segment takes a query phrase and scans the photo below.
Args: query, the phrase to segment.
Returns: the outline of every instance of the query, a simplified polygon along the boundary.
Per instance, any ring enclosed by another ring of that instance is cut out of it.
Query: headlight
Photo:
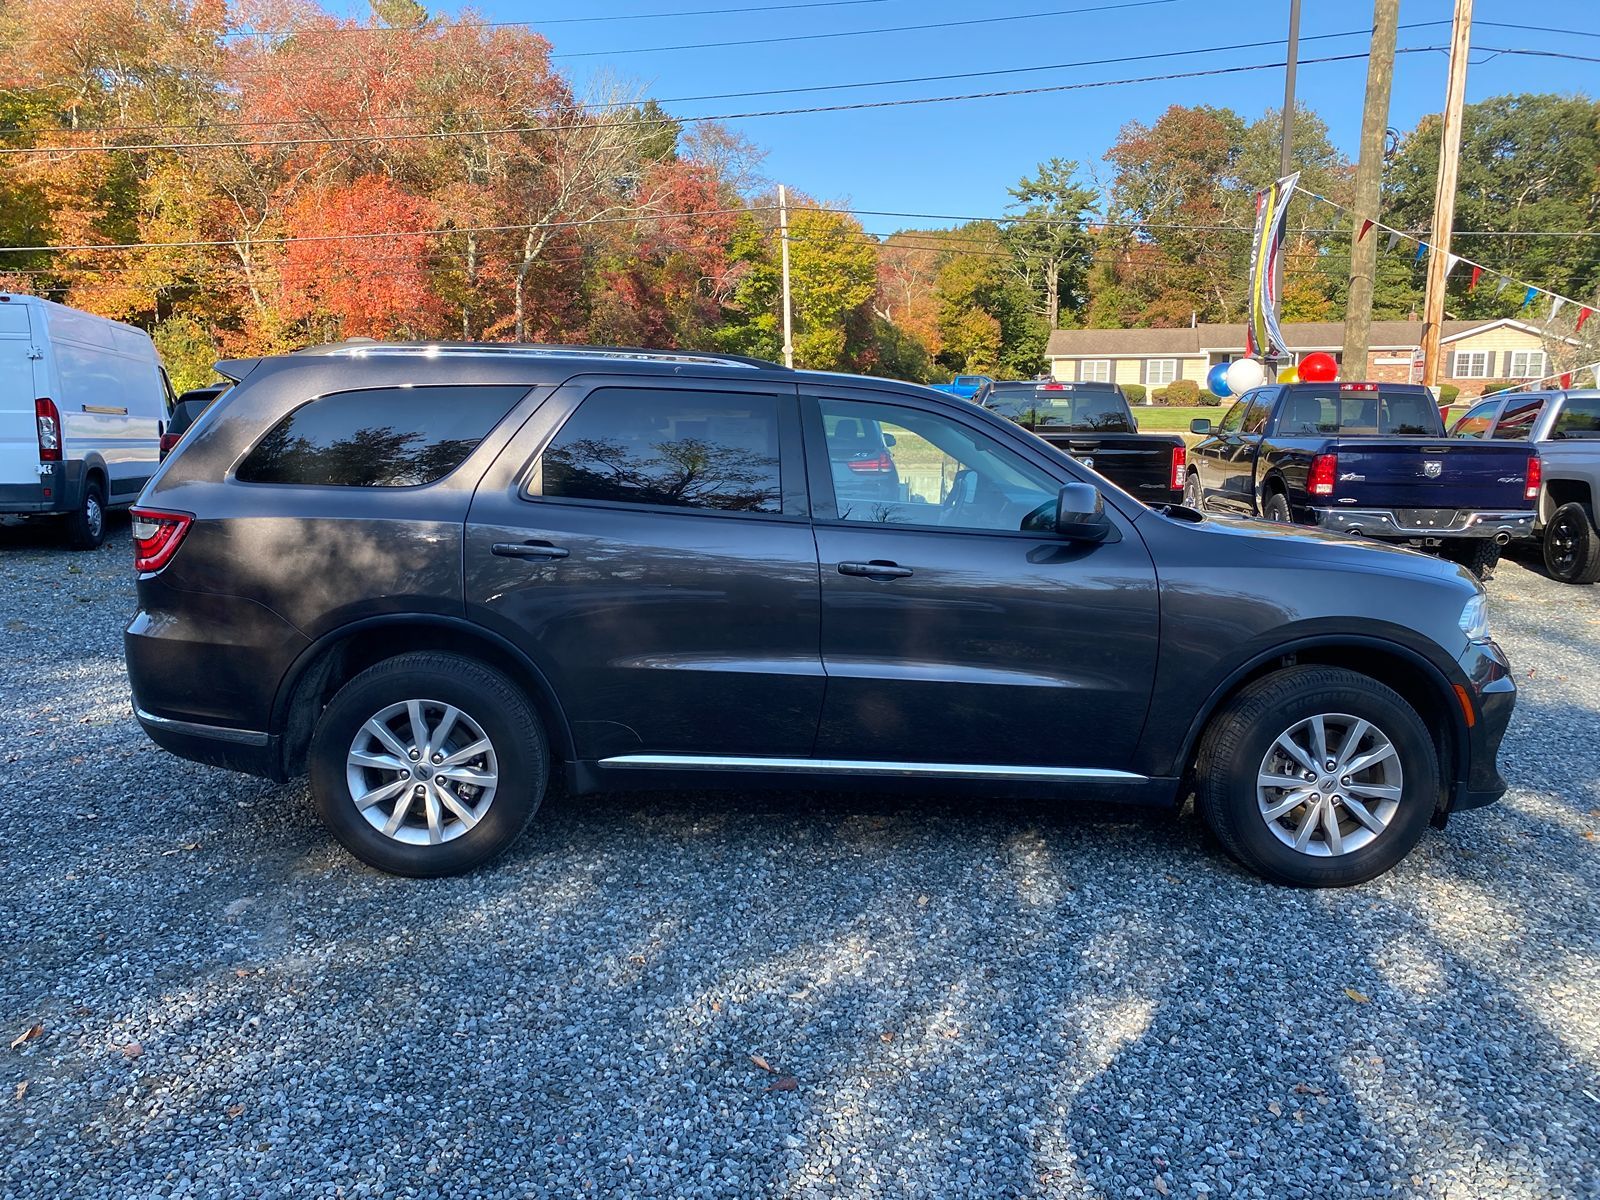
[[[1459,621],[1460,628],[1471,642],[1479,642],[1488,640],[1490,635],[1487,596],[1480,592],[1468,600],[1463,609]]]

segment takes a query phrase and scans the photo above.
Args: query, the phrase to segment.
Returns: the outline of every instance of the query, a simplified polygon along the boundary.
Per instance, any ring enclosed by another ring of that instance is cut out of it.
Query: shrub
[[[1158,406],[1167,404],[1167,389],[1161,388],[1149,394],[1151,403]]]
[[[1438,387],[1440,407],[1447,407],[1454,403],[1459,396],[1460,390],[1456,385],[1448,384],[1443,384]]]
[[[1512,380],[1484,380],[1477,394],[1482,395],[1505,388],[1518,386],[1528,381]],[[1441,387],[1441,403],[1443,400],[1443,387]]]
[[[1169,384],[1165,390],[1165,404],[1177,407],[1184,407],[1198,405],[1200,396],[1200,387],[1194,380],[1178,379]]]
[[[1144,385],[1131,384],[1122,386],[1127,402],[1131,405],[1141,405],[1145,403],[1147,394],[1147,389]]]
[[[1199,395],[1198,404],[1205,407],[1215,407],[1222,405],[1222,398],[1207,390],[1202,390]]]

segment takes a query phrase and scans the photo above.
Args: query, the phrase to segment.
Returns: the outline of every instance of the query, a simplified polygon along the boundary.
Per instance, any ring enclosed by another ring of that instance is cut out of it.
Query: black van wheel
[[[1542,546],[1544,563],[1549,574],[1560,582],[1574,584],[1590,584],[1600,580],[1600,534],[1585,507],[1578,502],[1569,502],[1556,509],[1546,527]]]
[[[97,477],[86,481],[78,508],[68,517],[68,543],[73,550],[94,550],[104,543],[106,521],[104,488]]]
[[[321,715],[310,745],[311,788],[317,812],[334,836],[364,863],[395,874],[428,878],[465,872],[500,854],[523,832],[543,798],[548,780],[548,741],[540,719],[521,690],[504,675],[472,659],[445,653],[424,652],[401,655],[373,666],[342,687]]]
[[[1292,886],[1337,887],[1362,883],[1392,868],[1417,844],[1434,813],[1439,793],[1439,766],[1434,744],[1423,721],[1401,696],[1379,682],[1350,670],[1312,666],[1284,669],[1250,684],[1213,719],[1203,738],[1197,764],[1197,804],[1201,816],[1227,852],[1264,878]]]

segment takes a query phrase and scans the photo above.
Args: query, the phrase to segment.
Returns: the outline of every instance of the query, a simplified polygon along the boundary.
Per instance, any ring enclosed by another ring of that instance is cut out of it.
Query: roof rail
[[[360,339],[351,339],[344,342],[308,347],[296,353],[305,355],[362,357],[413,356],[435,357],[481,355],[550,358],[600,358],[739,366],[754,369],[785,370],[780,363],[743,355],[692,350],[661,350],[627,347],[551,344],[457,342],[421,342],[389,343]]]

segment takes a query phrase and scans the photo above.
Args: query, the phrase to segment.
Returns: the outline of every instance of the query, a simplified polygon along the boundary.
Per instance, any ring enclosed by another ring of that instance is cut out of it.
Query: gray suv
[[[466,871],[507,847],[531,820],[554,772],[573,790],[772,783],[1074,796],[1171,807],[1190,794],[1225,850],[1267,878],[1312,887],[1362,882],[1396,864],[1434,822],[1503,794],[1494,759],[1515,699],[1510,667],[1489,635],[1483,590],[1455,565],[1318,531],[1146,507],[1007,420],[932,389],[706,354],[518,346],[356,344],[218,365],[237,385],[209,406],[144,491],[134,518],[138,605],[125,644],[137,718],[155,742],[189,758],[282,780],[309,771],[316,808],[332,833],[363,861],[405,875]]]

